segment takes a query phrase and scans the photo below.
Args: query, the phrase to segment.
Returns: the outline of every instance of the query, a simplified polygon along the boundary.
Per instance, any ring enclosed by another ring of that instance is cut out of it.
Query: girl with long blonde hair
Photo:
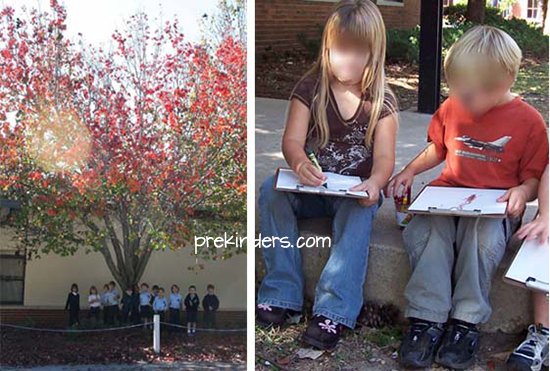
[[[385,26],[378,8],[370,0],[345,0],[338,3],[329,17],[324,30],[319,57],[313,68],[299,81],[291,95],[286,127],[282,142],[282,148],[285,159],[304,185],[321,186],[327,178],[308,158],[307,150],[314,153],[323,171],[346,175],[360,176],[365,180],[352,190],[368,192],[369,199],[360,199],[281,192],[273,189],[273,176],[266,180],[260,190],[261,236],[271,238],[274,243],[261,245],[268,272],[258,292],[257,321],[265,325],[282,325],[287,317],[302,310],[304,288],[297,218],[327,216],[333,217],[333,231],[330,256],[317,285],[312,319],[301,339],[314,346],[323,349],[331,348],[337,343],[343,326],[353,328],[363,302],[363,285],[366,273],[371,228],[375,214],[381,203],[380,192],[393,172],[395,156],[395,141],[397,126],[397,104],[394,96],[387,86],[384,69],[386,46]]]

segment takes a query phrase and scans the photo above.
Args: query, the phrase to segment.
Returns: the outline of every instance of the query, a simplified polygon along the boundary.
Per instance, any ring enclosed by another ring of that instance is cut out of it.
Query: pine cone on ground
[[[381,304],[370,302],[365,302],[359,315],[358,319],[358,323],[364,326],[375,328],[393,327],[399,320],[399,309],[392,304]]]

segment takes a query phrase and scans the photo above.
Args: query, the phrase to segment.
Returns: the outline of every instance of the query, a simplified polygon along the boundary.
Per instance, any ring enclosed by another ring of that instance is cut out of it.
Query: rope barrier
[[[114,331],[127,329],[145,326],[154,324],[152,322],[145,323],[128,326],[110,328],[98,329],[86,329],[82,330],[70,329],[57,329],[39,328],[23,326],[7,324],[0,323],[0,327],[4,327],[23,330],[38,331],[47,332],[70,333],[88,333],[97,332]]]
[[[57,329],[39,328],[7,324],[0,323],[0,327],[4,327],[23,330],[36,331],[48,332],[67,333],[91,333],[96,332],[115,331],[146,326],[153,325],[153,322],[148,322],[129,326],[109,328],[99,329],[86,329],[82,330],[72,329]],[[200,328],[196,328],[196,331],[209,332],[246,332],[246,328],[242,329],[216,329]],[[160,322],[161,325],[178,328],[186,329],[189,327],[170,323]]]
[[[246,328],[242,329],[218,329],[200,328],[196,328],[196,331],[213,332],[246,332],[247,330]],[[159,323],[166,326],[169,326],[179,328],[186,329],[189,327],[171,323],[161,322]]]

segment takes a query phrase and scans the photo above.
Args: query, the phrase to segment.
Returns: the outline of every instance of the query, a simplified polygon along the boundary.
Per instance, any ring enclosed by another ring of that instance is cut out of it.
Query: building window
[[[23,305],[24,293],[25,257],[17,254],[0,254],[0,304],[7,305]]]
[[[377,5],[382,6],[404,6],[404,0],[377,0],[376,3]]]
[[[443,0],[443,7],[445,7],[452,6],[453,4],[453,0]]]
[[[527,3],[527,18],[530,19],[536,19],[538,15],[538,0],[528,0]]]

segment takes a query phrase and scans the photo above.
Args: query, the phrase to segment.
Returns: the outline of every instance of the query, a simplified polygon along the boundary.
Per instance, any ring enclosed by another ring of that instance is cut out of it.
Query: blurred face
[[[163,298],[164,296],[164,290],[160,290],[158,294],[160,298]]]
[[[484,65],[482,60],[478,62],[474,60],[472,63],[478,63],[477,67],[472,70],[467,69],[463,71],[458,70],[457,74],[448,81],[449,85],[449,93],[461,103],[465,109],[475,116],[482,115],[494,107],[504,103],[509,95],[509,91],[515,80],[511,77],[502,75],[502,72],[497,70],[498,66],[488,65]]]
[[[71,291],[73,292],[77,292],[77,288],[76,287],[72,287]]]
[[[214,289],[212,288],[208,288],[208,293],[212,295],[214,293]]]
[[[369,58],[369,53],[366,47],[359,44],[349,42],[344,39],[333,44],[329,49],[329,58],[331,71],[334,77],[343,84],[356,84],[360,83]]]
[[[189,294],[194,295],[196,291],[194,288],[190,288],[189,290]]]
[[[174,294],[179,292],[179,288],[175,287],[172,288],[172,293],[174,293]]]
[[[141,291],[143,292],[147,292],[148,290],[149,289],[145,286],[141,286]]]

